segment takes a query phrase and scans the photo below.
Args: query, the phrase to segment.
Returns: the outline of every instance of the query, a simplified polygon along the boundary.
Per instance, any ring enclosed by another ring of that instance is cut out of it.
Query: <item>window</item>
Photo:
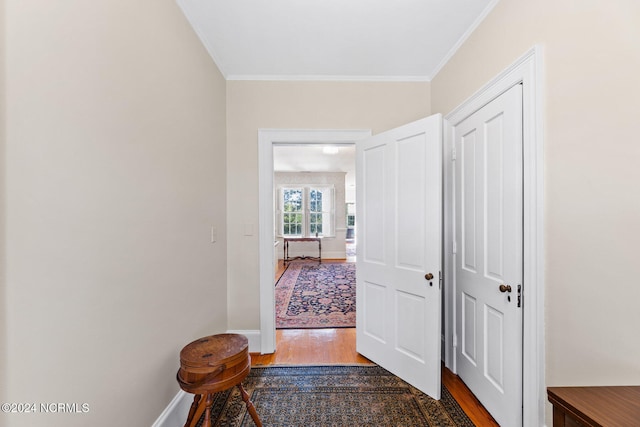
[[[346,206],[346,223],[347,227],[355,227],[355,204],[353,203],[347,203]]]
[[[310,235],[322,235],[323,231],[323,212],[322,208],[323,204],[323,192],[316,189],[311,189],[309,192],[309,210],[310,214],[309,225],[310,225],[309,232]]]
[[[301,236],[303,229],[303,206],[302,202],[303,198],[303,189],[288,188],[283,190],[283,218],[282,222],[283,230],[283,234],[289,236]]]
[[[316,186],[307,185],[298,187],[279,187],[279,217],[280,224],[279,235],[286,237],[305,237],[322,236],[326,237],[334,235],[334,190],[332,186]]]

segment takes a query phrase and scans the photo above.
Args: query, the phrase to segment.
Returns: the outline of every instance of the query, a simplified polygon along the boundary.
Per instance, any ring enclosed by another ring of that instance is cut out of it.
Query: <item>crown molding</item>
[[[229,75],[225,78],[230,81],[320,81],[343,82],[431,82],[427,76],[361,76],[339,75],[306,75],[302,74],[300,75]]]

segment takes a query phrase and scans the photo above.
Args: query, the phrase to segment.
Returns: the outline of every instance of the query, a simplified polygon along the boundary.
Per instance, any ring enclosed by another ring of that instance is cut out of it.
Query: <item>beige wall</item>
[[[5,71],[5,32],[0,29],[0,350],[0,383],[0,402],[7,402],[7,397],[6,376],[7,370],[6,363],[7,323],[5,305],[6,307],[5,254],[5,201],[6,197],[5,182],[5,104],[6,100]],[[5,0],[0,0],[0,28],[5,29]],[[0,425],[6,425],[5,415],[0,412]]]
[[[640,264],[637,259],[637,243],[640,239],[640,199],[637,187],[640,180],[640,119],[640,85],[637,81],[640,71],[640,3],[635,0],[604,1],[586,0],[559,1],[545,0],[538,1],[502,0],[432,82],[432,112],[448,113],[535,44],[540,44],[544,51],[544,103],[546,286],[546,385],[640,384],[640,341],[638,337],[640,289]]]
[[[8,400],[15,402],[89,403],[89,414],[12,414],[3,426],[150,426],[179,390],[175,378],[180,348],[197,337],[226,330],[226,168],[225,164],[226,112],[226,83],[173,0],[132,2],[121,0],[80,1],[6,0],[7,64],[6,182],[8,190],[6,212],[6,266],[7,294],[0,311],[6,313],[7,339],[2,347],[8,359]],[[210,244],[210,225],[218,227],[218,243]]]
[[[230,329],[259,330],[259,309],[258,186],[258,160],[257,137],[258,129],[371,129],[374,134],[429,115],[430,88],[428,83],[275,82],[228,81],[227,86],[227,127],[228,143],[227,147],[228,187],[228,292],[229,325]],[[253,225],[254,232],[252,236],[244,236],[245,224]]]

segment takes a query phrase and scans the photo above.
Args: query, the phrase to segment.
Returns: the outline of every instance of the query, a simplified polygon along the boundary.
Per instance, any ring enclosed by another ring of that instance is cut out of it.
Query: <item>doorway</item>
[[[371,135],[371,130],[259,130],[258,139],[259,163],[259,211],[260,279],[260,326],[261,353],[273,353],[276,349],[275,299],[273,281],[274,273],[274,238],[275,210],[273,193],[274,183],[274,146],[319,145],[350,145]]]
[[[355,144],[328,145],[320,144],[274,145],[275,246],[279,249],[276,254],[278,270],[283,272],[276,279],[276,329],[314,329],[355,328],[356,317],[355,308],[355,262],[349,261],[348,250],[353,243],[353,239],[347,239],[347,205],[355,204]]]

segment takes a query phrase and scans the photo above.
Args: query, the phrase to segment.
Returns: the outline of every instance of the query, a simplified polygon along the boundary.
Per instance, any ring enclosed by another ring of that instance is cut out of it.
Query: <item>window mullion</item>
[[[303,219],[304,228],[303,231],[303,237],[307,237],[310,236],[310,212],[309,193],[310,191],[308,186],[305,186],[303,193],[303,212],[304,210]]]

